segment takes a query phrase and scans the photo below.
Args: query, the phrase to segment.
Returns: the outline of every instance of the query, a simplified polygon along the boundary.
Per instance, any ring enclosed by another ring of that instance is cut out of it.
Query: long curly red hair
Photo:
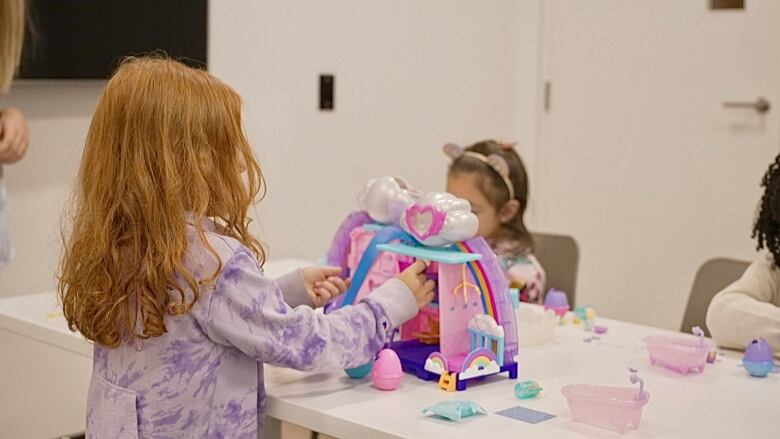
[[[90,125],[73,196],[72,211],[65,217],[64,250],[60,265],[58,289],[64,313],[71,330],[77,330],[87,339],[112,348],[132,339],[160,336],[166,332],[165,316],[185,314],[199,297],[199,286],[214,281],[220,270],[222,261],[206,239],[202,221],[208,217],[217,223],[222,233],[235,238],[251,249],[262,263],[265,255],[261,243],[250,234],[247,209],[266,192],[263,175],[244,133],[241,116],[241,99],[234,90],[207,72],[161,57],[129,58],[120,65],[103,92]],[[197,278],[183,264],[187,243],[188,220],[194,225],[198,238],[216,260],[217,270],[206,279]]]

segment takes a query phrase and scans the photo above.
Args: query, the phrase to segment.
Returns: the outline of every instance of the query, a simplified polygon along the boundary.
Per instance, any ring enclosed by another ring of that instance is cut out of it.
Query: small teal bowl
[[[373,365],[374,361],[373,360],[363,365],[353,368],[345,369],[346,374],[350,377],[354,379],[361,379],[367,376],[371,372]]]

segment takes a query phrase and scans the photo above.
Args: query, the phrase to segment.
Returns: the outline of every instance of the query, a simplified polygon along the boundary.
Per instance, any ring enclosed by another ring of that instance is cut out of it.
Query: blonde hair
[[[63,233],[65,248],[60,264],[59,291],[64,313],[71,330],[78,330],[88,339],[112,348],[132,339],[160,336],[166,332],[165,315],[179,315],[187,312],[199,297],[198,286],[215,281],[223,263],[207,240],[202,222],[204,218],[214,219],[220,227],[220,233],[233,237],[251,249],[262,263],[265,257],[262,245],[249,233],[247,211],[265,188],[262,173],[244,133],[241,117],[241,99],[234,90],[207,72],[191,68],[173,60],[156,58],[131,58],[123,62],[108,83],[100,99],[89,129],[77,179],[70,222],[70,237]],[[194,225],[198,238],[216,261],[217,269],[208,279],[199,279],[183,265],[187,243],[188,215]],[[185,293],[185,284],[191,293]]]
[[[21,55],[24,36],[25,10],[25,4],[24,0],[0,0],[0,94],[7,92],[9,88],[14,75],[18,66]]]

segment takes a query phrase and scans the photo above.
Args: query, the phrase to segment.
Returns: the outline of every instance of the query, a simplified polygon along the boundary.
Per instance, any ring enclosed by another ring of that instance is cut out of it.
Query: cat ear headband
[[[462,157],[467,157],[479,160],[485,164],[491,169],[496,172],[505,184],[508,190],[510,200],[515,198],[515,194],[513,186],[509,177],[510,173],[509,167],[505,159],[498,154],[491,154],[487,156],[482,154],[470,151],[465,151],[464,148],[453,143],[448,143],[443,146],[443,152],[454,161]],[[505,144],[511,149],[512,144]]]

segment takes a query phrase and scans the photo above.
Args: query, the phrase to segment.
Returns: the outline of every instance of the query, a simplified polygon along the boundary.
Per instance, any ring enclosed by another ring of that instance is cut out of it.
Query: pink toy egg
[[[375,387],[381,390],[396,390],[400,385],[403,377],[403,373],[400,360],[397,354],[392,349],[384,349],[378,354],[371,372],[372,381]]]

